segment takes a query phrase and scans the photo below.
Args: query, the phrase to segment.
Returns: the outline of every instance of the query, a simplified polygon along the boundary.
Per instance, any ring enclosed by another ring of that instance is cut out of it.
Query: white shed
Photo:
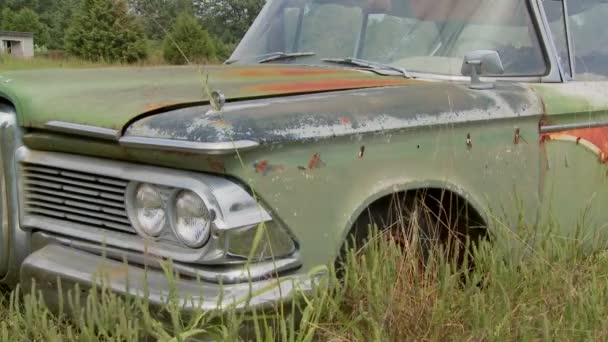
[[[33,33],[25,32],[20,32],[0,31],[0,53],[9,54],[18,57],[29,58],[34,56],[34,37]]]

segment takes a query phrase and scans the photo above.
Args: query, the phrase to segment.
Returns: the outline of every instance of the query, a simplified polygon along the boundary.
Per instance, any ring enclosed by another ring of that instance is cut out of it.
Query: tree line
[[[212,62],[226,60],[264,5],[265,0],[0,0],[0,31],[34,32],[36,49],[40,53],[51,51],[58,51],[68,55],[93,61],[132,63],[160,56],[166,63],[183,64],[187,62]]]

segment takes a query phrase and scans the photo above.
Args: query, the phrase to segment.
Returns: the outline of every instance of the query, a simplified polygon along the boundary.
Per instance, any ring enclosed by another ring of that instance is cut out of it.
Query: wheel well
[[[442,236],[446,237],[454,233],[461,238],[468,238],[472,241],[478,241],[488,236],[487,225],[481,213],[467,200],[457,193],[446,189],[436,188],[423,188],[389,194],[371,203],[359,216],[351,228],[349,239],[354,238],[357,242],[369,234],[370,225],[383,230],[394,225],[394,222],[408,220],[413,207],[424,210],[426,217],[438,227]]]

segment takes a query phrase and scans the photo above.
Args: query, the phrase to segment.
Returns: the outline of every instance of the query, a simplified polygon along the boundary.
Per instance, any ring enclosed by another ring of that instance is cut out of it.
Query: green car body
[[[267,288],[276,274],[286,287],[256,296],[249,305],[272,305],[298,286],[310,288],[311,270],[335,261],[359,217],[377,201],[397,193],[429,189],[447,191],[461,199],[477,213],[492,236],[551,219],[559,223],[560,235],[574,234],[580,213],[586,212],[588,229],[604,229],[608,214],[604,208],[608,202],[608,83],[602,81],[571,81],[559,63],[541,2],[526,2],[537,29],[546,60],[546,72],[536,77],[489,77],[493,89],[474,89],[468,77],[439,77],[430,73],[415,73],[413,79],[371,68],[342,67],[327,63],[241,64],[201,67],[122,68],[82,70],[51,70],[1,73],[0,82],[2,159],[5,179],[0,274],[6,283],[37,281],[44,285],[59,277],[67,283],[91,283],[97,270],[108,272],[114,290],[135,293],[148,281],[157,300],[167,285],[159,266],[144,280],[142,264],[154,264],[158,258],[172,258],[186,278],[179,287],[186,294],[196,296],[202,287],[210,294],[203,308],[214,309],[221,292],[239,304],[255,290]],[[209,242],[193,250],[169,235],[149,238],[139,229],[128,231],[133,220],[133,184],[149,183],[173,193],[164,199],[169,207],[180,189],[195,191],[217,215]],[[88,183],[112,185],[124,189],[123,223],[104,207],[83,207],[35,188],[39,183],[51,190],[58,184],[89,187]],[[266,222],[290,240],[276,256],[245,263],[260,222]],[[242,253],[226,253],[233,240]],[[121,223],[113,229],[97,219]],[[121,259],[125,257],[135,264],[124,269]],[[101,253],[101,244],[107,244],[110,253]],[[229,202],[219,197],[242,196]],[[251,265],[254,276],[242,270]],[[52,297],[53,286],[49,284],[46,291]],[[82,215],[94,222],[88,227]]]

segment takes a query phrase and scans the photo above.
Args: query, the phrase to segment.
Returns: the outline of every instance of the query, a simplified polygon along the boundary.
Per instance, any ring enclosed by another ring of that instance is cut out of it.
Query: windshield
[[[497,50],[502,60],[506,76],[543,75],[546,71],[545,59],[531,18],[526,0],[270,0],[235,51],[230,60],[240,63],[258,62],[265,56],[281,52],[286,54],[300,52],[310,53],[303,56],[277,59],[272,63],[324,64],[325,58],[345,58],[352,57],[403,68],[410,71],[450,75],[460,75],[464,55],[475,50]]]

